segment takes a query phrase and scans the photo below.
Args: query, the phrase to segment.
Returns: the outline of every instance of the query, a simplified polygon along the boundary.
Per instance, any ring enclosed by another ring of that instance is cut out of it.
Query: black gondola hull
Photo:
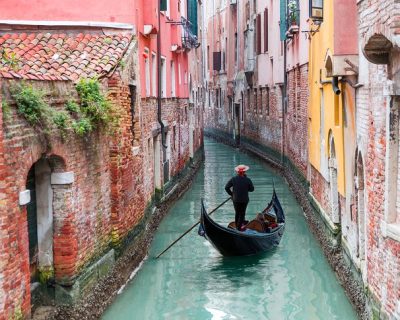
[[[285,229],[285,225],[284,221],[279,223],[279,227],[272,232],[268,233],[264,233],[250,234],[233,229],[224,227],[213,221],[206,211],[203,202],[202,205],[200,224],[206,238],[223,256],[241,256],[257,254],[271,250],[279,244]],[[282,210],[278,201],[278,208]]]

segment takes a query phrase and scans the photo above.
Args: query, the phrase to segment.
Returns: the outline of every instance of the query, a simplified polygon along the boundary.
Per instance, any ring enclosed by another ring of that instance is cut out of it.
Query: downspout
[[[161,87],[161,24],[160,11],[161,1],[158,1],[158,23],[157,44],[157,66],[158,86],[157,101],[158,105],[157,114],[158,121],[160,125],[161,129],[162,146],[163,146],[165,150],[167,147],[165,141],[165,129],[164,131],[165,126],[162,121],[161,116],[161,103],[162,105],[161,96],[162,92]]]
[[[283,69],[284,74],[282,94],[282,142],[281,163],[284,168],[285,150],[285,116],[286,112],[287,96],[287,75],[286,71],[287,61],[287,47],[286,36],[284,40],[284,60],[283,65],[284,71]],[[287,23],[287,3],[286,6],[286,16],[285,23]]]

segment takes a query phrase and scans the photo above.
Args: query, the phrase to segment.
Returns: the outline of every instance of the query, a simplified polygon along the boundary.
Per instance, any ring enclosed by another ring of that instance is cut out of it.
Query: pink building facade
[[[102,274],[114,263],[114,254],[146,218],[146,208],[159,201],[179,183],[178,174],[200,157],[203,143],[202,116],[200,97],[201,87],[192,83],[201,76],[199,66],[189,69],[188,55],[202,57],[193,25],[188,19],[194,19],[198,5],[197,1],[166,1],[167,9],[160,14],[160,33],[158,23],[158,1],[132,0],[120,0],[116,6],[104,1],[26,1],[17,3],[7,0],[2,5],[0,16],[0,41],[7,42],[7,54],[11,54],[22,40],[31,41],[29,48],[47,56],[40,58],[44,65],[38,70],[32,69],[28,80],[36,88],[52,86],[51,80],[58,83],[53,86],[72,90],[80,77],[88,77],[98,74],[89,72],[93,61],[85,61],[86,54],[82,51],[96,52],[97,71],[108,78],[101,83],[116,109],[122,110],[120,129],[113,139],[101,136],[92,148],[99,147],[99,161],[96,156],[83,158],[88,146],[80,141],[73,141],[68,149],[55,135],[52,150],[45,150],[38,140],[29,142],[31,135],[21,137],[30,147],[28,151],[14,146],[6,134],[11,122],[0,122],[0,170],[9,181],[18,175],[18,184],[0,185],[0,203],[5,197],[8,211],[0,209],[0,241],[3,246],[0,267],[0,319],[8,319],[18,313],[29,316],[36,280],[29,279],[34,259],[29,255],[28,228],[36,229],[27,221],[26,204],[18,205],[18,191],[25,195],[29,192],[26,176],[30,166],[35,167],[37,158],[46,153],[50,160],[54,154],[62,156],[63,165],[53,170],[68,171],[68,176],[76,176],[67,184],[74,192],[64,199],[66,204],[54,205],[70,210],[69,214],[59,213],[64,219],[56,216],[58,234],[45,239],[49,249],[54,247],[54,255],[46,251],[50,262],[47,274],[56,285],[56,301],[73,303],[79,298],[80,290],[86,290],[81,279],[95,279],[86,272],[94,272],[97,280],[98,259],[108,262]],[[70,47],[71,58],[66,65],[51,64],[63,54],[46,55],[56,45],[58,34]],[[13,81],[18,81],[18,76],[5,71],[6,65],[0,65],[0,76],[3,80],[3,100],[14,108],[15,104],[7,92]],[[157,38],[160,34],[161,111],[158,115]],[[18,52],[19,66],[26,70],[30,64],[28,52]],[[65,92],[60,96],[55,107],[63,108],[68,99]],[[14,168],[13,156],[22,159],[27,168]],[[98,186],[99,197],[90,194],[90,184]],[[88,67],[81,69],[73,65],[79,60]],[[12,119],[28,127],[14,112]],[[121,33],[127,36],[120,43],[114,40]],[[10,214],[20,214],[21,222],[10,218]],[[112,48],[119,54],[109,54],[103,48]],[[67,76],[53,76],[54,72],[67,72]],[[95,197],[105,203],[101,206],[95,206]],[[99,39],[97,44],[87,42],[90,38]],[[24,159],[33,147],[33,157]],[[46,238],[38,228],[39,238]],[[90,208],[90,214],[86,214],[84,208]],[[93,172],[84,168],[96,168]],[[100,183],[93,182],[99,176]],[[36,195],[42,204],[43,199]],[[57,82],[63,80],[67,85]],[[86,202],[80,204],[82,197]],[[196,96],[198,103],[193,103]]]

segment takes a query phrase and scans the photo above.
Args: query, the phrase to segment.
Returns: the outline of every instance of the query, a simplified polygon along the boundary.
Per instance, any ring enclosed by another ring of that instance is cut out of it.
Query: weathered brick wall
[[[288,84],[287,89],[288,100],[287,111],[285,115],[285,153],[302,174],[304,178],[307,177],[308,157],[308,100],[309,96],[308,83],[308,64],[299,66],[291,70],[287,73]]]
[[[321,174],[318,170],[311,165],[310,182],[310,191],[324,211],[330,216],[331,216],[330,192],[330,188],[329,184]]]
[[[392,99],[391,90],[392,83],[388,78],[393,74],[397,64],[392,61],[387,65],[378,65],[368,62],[363,55],[360,59],[360,80],[365,86],[359,90],[357,97],[357,113],[358,147],[361,152],[365,162],[366,219],[367,229],[366,239],[367,253],[367,285],[375,300],[380,306],[380,311],[389,318],[400,318],[400,242],[386,236],[384,226],[387,222],[385,216],[385,205],[390,200],[385,198],[385,191],[388,187],[385,176],[388,141],[386,141],[387,120],[386,115]],[[399,6],[398,1],[366,0],[358,2],[359,22],[359,37],[362,49],[375,36],[394,42],[398,36],[399,26]],[[395,87],[399,87],[397,76],[394,80]],[[388,59],[394,59],[394,55]]]
[[[23,304],[25,313],[29,311],[29,263],[26,207],[17,205],[19,192],[25,190],[28,171],[39,159],[47,159],[52,172],[73,171],[75,179],[72,185],[53,185],[53,199],[54,239],[53,243],[54,253],[54,270],[56,282],[62,284],[71,284],[83,265],[106,248],[110,242],[111,226],[110,220],[111,204],[110,198],[109,138],[104,132],[97,132],[79,139],[71,132],[63,143],[56,131],[46,140],[43,135],[29,125],[16,111],[15,105],[9,95],[10,82],[4,80],[3,87],[11,112],[3,125],[4,143],[4,167],[10,174],[7,178],[4,193],[0,195],[9,201],[6,216],[1,219],[6,227],[8,241],[7,245],[10,249],[8,259],[3,260],[5,264],[5,278],[7,295],[6,299],[11,299],[5,307],[7,313]],[[61,109],[68,98],[67,93],[75,91],[70,85],[64,82],[56,83],[34,82],[34,88],[38,87],[52,93],[52,108]]]
[[[143,217],[148,200],[145,196],[143,185],[144,178],[143,161],[142,135],[140,127],[139,115],[140,111],[135,105],[134,123],[132,123],[131,104],[131,99],[127,81],[116,72],[108,81],[109,91],[109,95],[114,102],[116,112],[119,118],[118,130],[114,133],[110,152],[111,168],[111,198],[112,240],[115,245],[119,245],[121,240],[127,235],[140,220]]]
[[[24,226],[26,226],[26,213],[14,204],[19,202],[17,195],[13,193],[12,187],[14,183],[11,168],[6,165],[6,155],[7,149],[3,130],[4,126],[3,119],[5,116],[0,107],[0,194],[0,262],[0,319],[10,319],[21,310],[24,314],[28,314],[30,309],[30,292],[28,284],[30,280],[29,275],[29,266],[26,262],[27,257],[29,257],[28,248],[23,245],[23,241],[27,241],[27,235],[24,231]],[[2,94],[0,89],[0,103],[2,103]]]
[[[168,131],[166,144],[169,149],[170,158],[169,163],[170,176],[171,178],[181,171],[189,159],[189,106],[188,99],[179,99],[173,98],[171,99],[162,99],[162,120]],[[143,137],[144,163],[144,190],[146,199],[150,199],[154,192],[154,164],[153,139],[160,134],[160,125],[157,119],[157,100],[153,98],[145,98],[141,100],[141,129]],[[194,150],[198,149],[200,145],[196,144]]]
[[[247,137],[272,149],[278,152],[281,152],[282,138],[282,92],[279,86],[269,87],[269,98],[267,103],[265,96],[265,90],[260,91],[259,89],[256,96],[253,89],[250,90],[250,94],[246,93],[245,97],[246,109],[246,117],[245,121],[242,125],[242,134]]]

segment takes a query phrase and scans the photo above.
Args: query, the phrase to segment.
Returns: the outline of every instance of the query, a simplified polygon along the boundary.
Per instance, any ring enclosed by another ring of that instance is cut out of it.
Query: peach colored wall
[[[333,54],[337,55],[358,54],[358,24],[354,22],[358,21],[357,7],[356,0],[335,0],[334,11],[334,50]]]
[[[110,0],[1,0],[0,20],[33,20],[56,21],[84,21],[115,22],[134,24],[135,1],[127,0],[119,0],[117,5],[110,5]]]

